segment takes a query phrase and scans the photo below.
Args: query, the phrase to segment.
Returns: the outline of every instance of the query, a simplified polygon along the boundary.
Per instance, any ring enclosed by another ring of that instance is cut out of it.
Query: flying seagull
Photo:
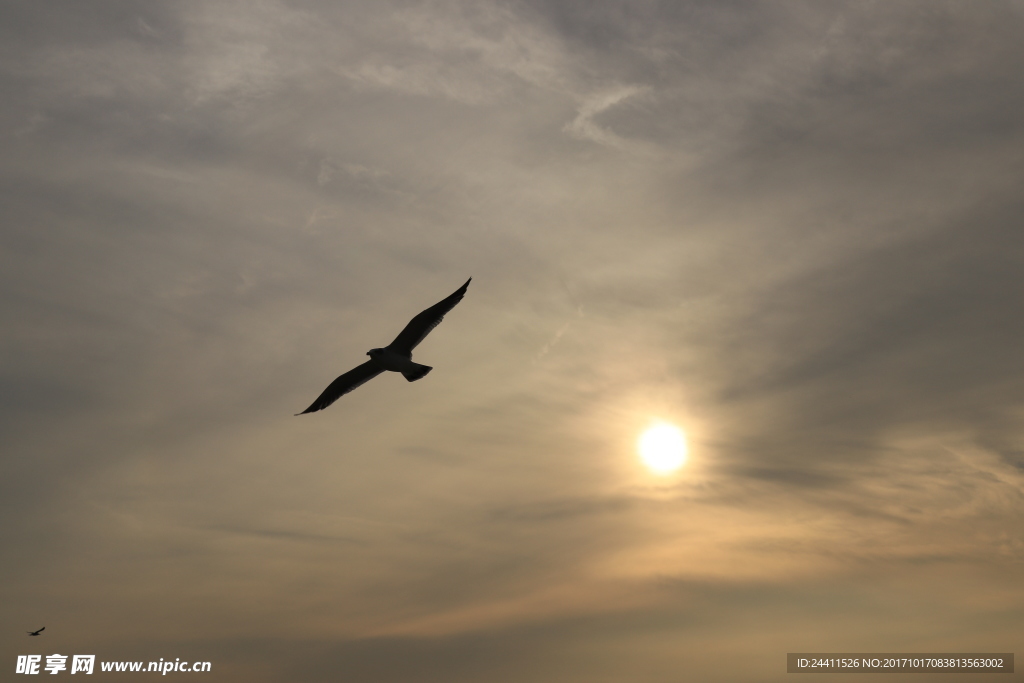
[[[45,631],[45,627],[43,627],[38,630],[33,632],[26,632],[31,636],[38,636],[44,629]]]
[[[324,410],[343,395],[352,391],[386,370],[399,372],[410,382],[420,379],[431,371],[432,367],[416,363],[411,360],[412,351],[442,320],[444,316],[461,301],[472,278],[470,278],[464,285],[446,298],[416,315],[388,347],[371,349],[367,354],[370,360],[338,377],[323,392],[307,409],[298,415]]]

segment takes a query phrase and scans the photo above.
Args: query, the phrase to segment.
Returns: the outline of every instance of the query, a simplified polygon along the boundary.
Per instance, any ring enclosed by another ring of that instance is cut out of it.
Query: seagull
[[[386,370],[399,372],[410,382],[420,379],[431,371],[432,367],[416,363],[411,360],[412,350],[442,321],[444,316],[462,300],[472,279],[471,277],[464,285],[446,298],[416,315],[388,347],[371,349],[367,354],[370,360],[336,378],[310,406],[299,415],[323,410],[345,394],[350,392]]]
[[[33,632],[26,632],[31,636],[39,636],[42,631],[46,629],[43,627],[38,630]]]

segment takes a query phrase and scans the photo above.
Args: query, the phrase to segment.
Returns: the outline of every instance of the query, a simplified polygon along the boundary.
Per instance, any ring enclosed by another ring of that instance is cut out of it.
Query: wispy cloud
[[[631,99],[635,99],[649,93],[649,89],[641,86],[621,86],[610,90],[587,96],[579,107],[576,118],[565,126],[564,130],[572,136],[581,139],[589,140],[599,144],[620,149],[626,147],[631,143],[607,127],[600,126],[595,119],[602,113]]]
[[[772,678],[786,649],[1012,649],[1021,636],[1024,308],[1020,243],[1024,16],[1015,4],[618,2],[290,1],[118,4],[57,1],[4,5],[0,57],[0,198],[6,219],[0,233],[0,402],[4,448],[0,524],[7,553],[0,590],[10,620],[68,635],[75,651],[168,653],[206,660],[238,680],[412,680],[649,681],[688,675],[722,683]],[[293,418],[330,380],[394,337],[407,319],[473,275],[468,297],[415,352],[435,372],[419,383],[385,375],[315,417]],[[690,461],[675,475],[653,476],[636,457],[636,436],[654,419],[677,422],[689,435]]]

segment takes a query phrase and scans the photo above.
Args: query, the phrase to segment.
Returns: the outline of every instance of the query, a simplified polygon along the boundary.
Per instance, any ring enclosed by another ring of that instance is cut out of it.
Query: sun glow
[[[641,459],[648,468],[657,474],[668,474],[680,468],[686,461],[688,452],[685,435],[679,428],[667,423],[657,423],[643,432],[638,441],[637,446]]]

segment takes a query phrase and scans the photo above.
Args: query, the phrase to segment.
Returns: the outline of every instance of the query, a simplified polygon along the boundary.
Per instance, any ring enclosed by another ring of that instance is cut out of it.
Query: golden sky
[[[605,1],[60,0],[0,4],[0,308],[0,486],[2,667],[25,654],[96,654],[99,660],[207,660],[210,674],[167,674],[219,682],[632,683],[786,681],[786,652],[1014,652],[1024,640],[1024,194],[1024,3]],[[414,384],[388,372],[318,413],[296,417],[327,385],[472,276],[468,294],[413,354],[435,371]],[[659,420],[683,429],[689,449],[686,465],[665,475],[650,471],[636,454],[638,436]],[[950,674],[916,674],[917,682],[948,681]]]

